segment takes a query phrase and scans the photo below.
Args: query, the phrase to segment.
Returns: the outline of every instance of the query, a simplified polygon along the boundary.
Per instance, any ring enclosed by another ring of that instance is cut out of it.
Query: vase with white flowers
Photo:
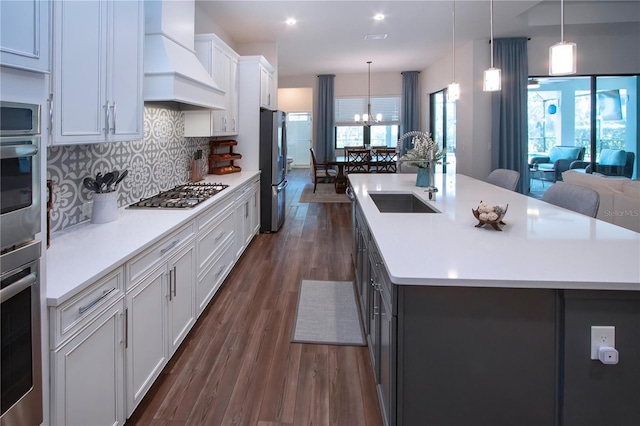
[[[430,133],[418,131],[414,131],[406,133],[400,137],[398,143],[407,138],[412,136],[412,143],[413,148],[409,149],[399,160],[403,162],[418,168],[416,182],[416,186],[423,187],[430,187],[434,186],[435,180],[435,166],[440,163],[445,154],[445,149],[440,149],[438,143],[433,140]]]

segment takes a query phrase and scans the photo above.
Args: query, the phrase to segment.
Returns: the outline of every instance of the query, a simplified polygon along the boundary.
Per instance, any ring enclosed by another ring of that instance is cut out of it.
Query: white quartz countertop
[[[435,201],[429,201],[426,190],[415,186],[416,174],[352,174],[348,177],[393,283],[403,285],[423,285],[578,289],[631,290],[640,291],[640,234],[606,222],[598,220],[459,174],[436,174],[437,195]],[[374,192],[400,192],[413,193],[442,213],[380,213],[369,194]],[[509,204],[500,233],[488,226],[476,228],[477,221],[470,210],[477,208],[481,200],[491,205]]]
[[[97,279],[119,266],[171,232],[195,217],[207,208],[233,195],[233,189],[241,186],[260,174],[260,171],[244,171],[226,175],[205,175],[205,182],[228,183],[229,187],[193,208],[187,209],[132,209],[120,208],[118,220],[102,224],[83,223],[52,234],[50,246],[46,253],[46,270],[47,302],[48,306],[57,306],[81,291]]]

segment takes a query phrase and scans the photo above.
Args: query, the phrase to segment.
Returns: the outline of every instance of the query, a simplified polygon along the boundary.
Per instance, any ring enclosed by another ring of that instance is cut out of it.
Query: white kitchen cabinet
[[[122,289],[122,269],[121,267],[71,300],[56,308],[51,308],[50,320],[52,329],[51,376],[51,423],[59,425],[120,425],[125,423],[124,402],[124,304]]]
[[[143,65],[142,60],[144,28],[143,1],[100,0],[88,2],[53,2],[53,35],[52,110],[52,143],[62,145],[121,141],[143,139]]]
[[[264,108],[275,110],[276,108],[276,94],[274,80],[274,73],[272,69],[268,68],[265,64],[260,64],[260,106]]]
[[[214,34],[201,34],[195,36],[195,42],[194,49],[198,58],[220,88],[225,91],[224,110],[185,110],[185,136],[190,137],[229,136],[238,134],[238,61],[239,55]]]
[[[131,414],[142,399],[195,322],[195,264],[194,223],[190,223],[128,262],[126,268],[128,279],[126,296],[127,316],[127,345],[126,350],[127,372],[126,376],[127,392],[127,415]]]
[[[275,110],[277,105],[276,93],[277,87],[274,69],[263,56],[241,56],[239,60],[239,121],[241,125],[237,136],[238,146],[237,150],[243,157],[236,163],[244,170],[260,170],[259,163],[260,117],[260,108]],[[267,76],[271,74],[271,80]],[[271,87],[267,86],[271,81]]]
[[[234,201],[233,199],[210,208],[198,217],[198,235],[196,239],[196,257],[197,277],[196,296],[198,315],[204,310],[219,288],[222,282],[235,263],[234,239],[235,213]]]
[[[236,257],[239,258],[248,246],[252,239],[259,230],[259,179],[257,181],[247,184],[238,191],[235,207],[236,211],[235,213],[236,225],[235,229],[236,245]]]
[[[50,68],[49,54],[50,50],[49,46],[51,14],[50,9],[51,3],[38,0],[24,0],[20,1],[0,1],[0,65],[18,68],[38,72],[49,72]]]

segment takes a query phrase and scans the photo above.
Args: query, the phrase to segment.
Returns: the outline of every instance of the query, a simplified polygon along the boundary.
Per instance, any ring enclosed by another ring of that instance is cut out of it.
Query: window
[[[346,147],[362,147],[366,145],[395,147],[399,136],[400,116],[400,96],[396,97],[371,97],[371,104],[372,115],[382,114],[382,120],[370,127],[355,123],[354,118],[356,114],[362,115],[367,109],[367,97],[335,98],[335,115],[336,149],[342,149]]]
[[[548,152],[550,148],[556,145],[570,145],[584,147],[584,160],[591,163],[593,168],[599,160],[601,149],[611,149],[634,153],[633,176],[637,177],[638,160],[637,155],[640,149],[640,138],[638,138],[638,75],[628,76],[608,76],[558,77],[539,78],[540,87],[528,89],[528,110],[529,138],[528,145],[529,155]]]

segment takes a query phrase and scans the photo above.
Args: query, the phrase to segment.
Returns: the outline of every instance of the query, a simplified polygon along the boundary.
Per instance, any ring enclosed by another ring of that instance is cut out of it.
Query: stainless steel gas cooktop
[[[128,206],[128,208],[163,208],[167,209],[186,208],[191,208],[195,206],[220,192],[228,187],[228,185],[219,183],[191,183],[176,187],[153,196],[141,200]]]

